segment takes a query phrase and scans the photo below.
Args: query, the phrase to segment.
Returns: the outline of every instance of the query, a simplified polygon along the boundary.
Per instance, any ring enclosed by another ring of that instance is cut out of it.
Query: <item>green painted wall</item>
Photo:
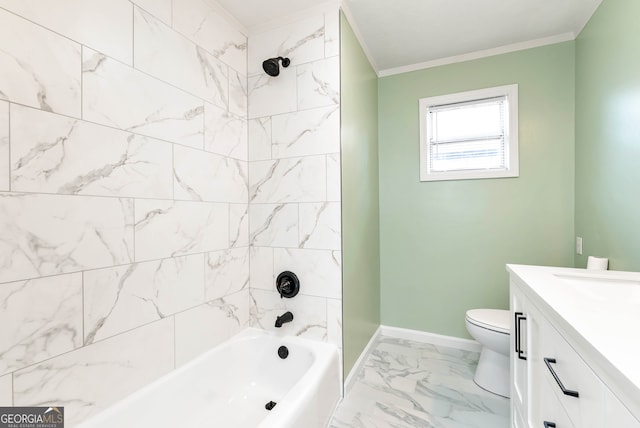
[[[377,77],[362,50],[348,22],[342,14],[341,19],[341,103],[342,211],[343,285],[343,326],[344,374],[348,373],[380,323],[379,205],[378,170],[378,100]]]
[[[464,323],[465,310],[485,307],[508,308],[508,276],[505,270],[505,263],[519,263],[549,265],[573,265],[574,207],[574,52],[574,41],[398,75],[379,79],[379,121],[381,260],[381,324],[468,338]],[[430,182],[419,182],[419,125],[418,102],[420,98],[514,83],[519,83],[519,132],[520,178]]]
[[[640,30],[640,2],[636,0],[605,0],[579,36],[576,42],[576,203],[575,209],[576,234],[583,237],[583,256],[576,256],[575,265],[584,268],[588,254],[610,258],[610,270],[640,270]]]

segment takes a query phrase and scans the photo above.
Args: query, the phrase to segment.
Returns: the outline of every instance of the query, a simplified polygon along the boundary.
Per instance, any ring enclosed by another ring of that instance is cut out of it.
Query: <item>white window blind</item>
[[[428,113],[429,168],[430,172],[438,172],[489,169],[499,170],[506,168],[506,137],[505,126],[508,126],[505,117],[508,113],[506,107],[507,101],[505,96],[459,103],[431,106]]]
[[[421,128],[421,181],[482,178],[518,177],[517,136],[517,84],[503,87],[493,88],[428,98],[420,100]]]

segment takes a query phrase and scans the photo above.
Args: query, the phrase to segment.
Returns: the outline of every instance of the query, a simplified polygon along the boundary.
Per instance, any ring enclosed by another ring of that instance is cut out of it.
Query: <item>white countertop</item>
[[[506,265],[513,279],[532,302],[549,317],[552,324],[556,327],[616,396],[626,405],[636,418],[640,417],[640,272],[600,271],[566,268],[517,265]]]

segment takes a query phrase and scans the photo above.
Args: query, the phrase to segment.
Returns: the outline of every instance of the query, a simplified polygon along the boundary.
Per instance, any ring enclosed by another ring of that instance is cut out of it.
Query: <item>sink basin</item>
[[[590,298],[604,302],[614,303],[624,305],[640,305],[640,280],[627,278],[616,278],[601,276],[578,275],[564,274],[554,274],[554,276],[561,280],[573,290],[586,295]]]

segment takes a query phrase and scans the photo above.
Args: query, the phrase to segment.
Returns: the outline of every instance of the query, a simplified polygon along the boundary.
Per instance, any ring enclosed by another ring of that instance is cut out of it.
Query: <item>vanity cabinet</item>
[[[589,364],[588,356],[578,353],[572,343],[572,338],[554,326],[548,308],[536,304],[527,293],[527,285],[512,276],[510,287],[510,299],[512,320],[511,335],[511,426],[517,428],[602,428],[607,427],[640,428],[640,423],[616,396]]]

